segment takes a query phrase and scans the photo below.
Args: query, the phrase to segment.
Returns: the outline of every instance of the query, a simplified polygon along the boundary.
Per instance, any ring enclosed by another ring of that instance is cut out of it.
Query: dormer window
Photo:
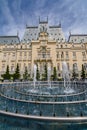
[[[21,48],[22,50],[22,46],[21,44]]]
[[[61,48],[63,48],[63,45],[61,45]]]

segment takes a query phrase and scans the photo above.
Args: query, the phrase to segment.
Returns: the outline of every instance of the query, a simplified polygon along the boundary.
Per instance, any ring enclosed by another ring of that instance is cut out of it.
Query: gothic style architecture
[[[48,65],[51,69],[51,73],[53,73],[53,68],[56,67],[58,79],[62,77],[62,62],[64,61],[67,63],[71,78],[72,76],[72,74],[73,68],[78,75],[79,79],[81,74],[82,64],[83,64],[85,68],[85,71],[87,71],[87,35],[75,34],[70,34],[68,39],[66,42],[62,29],[62,28],[60,23],[58,26],[49,26],[48,21],[49,20],[45,21],[39,21],[39,22],[38,26],[26,26],[26,28],[24,34],[24,35],[21,41],[20,40],[18,36],[0,36],[0,75],[4,73],[5,73],[7,65],[9,65],[9,67],[10,73],[14,73],[16,67],[18,62],[20,69],[21,77],[22,79],[22,77],[26,67],[27,69],[29,74],[33,77],[33,72],[34,64],[38,65],[38,67],[41,75],[42,74],[44,73],[44,67],[46,64],[48,68]]]

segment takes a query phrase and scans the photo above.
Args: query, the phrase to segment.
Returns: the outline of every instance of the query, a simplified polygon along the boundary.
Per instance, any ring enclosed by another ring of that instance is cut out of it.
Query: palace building
[[[57,26],[49,26],[48,21],[49,20],[46,21],[39,21],[39,22],[38,26],[26,26],[25,30],[24,35],[21,41],[20,40],[18,35],[16,36],[0,36],[0,75],[6,72],[6,68],[8,64],[9,65],[9,69],[11,74],[15,72],[15,69],[18,63],[20,68],[21,77],[22,79],[22,77],[26,67],[31,77],[33,77],[33,69],[35,64],[39,66],[38,67],[41,75],[42,74],[44,73],[44,66],[46,65],[51,68],[51,73],[53,73],[53,68],[56,67],[58,79],[62,77],[62,62],[64,61],[67,63],[71,78],[72,76],[72,74],[73,68],[78,75],[78,78],[80,78],[82,66],[83,63],[86,73],[87,71],[87,34],[83,35],[84,34],[70,34],[68,39],[66,42],[62,29],[61,24],[60,24]]]

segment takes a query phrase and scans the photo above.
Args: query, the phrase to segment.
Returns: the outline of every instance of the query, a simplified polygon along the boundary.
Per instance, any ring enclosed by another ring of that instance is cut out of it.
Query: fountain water
[[[62,73],[64,81],[64,88],[65,88],[64,92],[67,93],[73,93],[74,91],[75,90],[71,89],[70,85],[71,87],[70,80],[68,67],[66,62],[64,62],[66,61],[62,62]]]
[[[34,88],[35,88],[36,76],[37,67],[38,66],[34,65],[34,79],[33,80],[34,84]]]
[[[50,76],[51,78],[51,69],[48,65],[48,84],[51,88]]]

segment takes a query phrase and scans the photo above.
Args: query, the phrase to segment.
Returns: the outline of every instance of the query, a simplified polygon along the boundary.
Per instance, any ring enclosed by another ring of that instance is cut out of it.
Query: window
[[[61,45],[61,48],[63,48],[63,45]]]
[[[24,70],[26,68],[26,64],[24,62],[24,68],[23,66]]]
[[[2,64],[2,71],[5,71],[5,64]]]
[[[12,64],[11,69],[11,71],[14,71],[14,64]]]
[[[30,73],[31,69],[31,63],[28,63],[28,70]]]
[[[57,52],[57,58],[59,58],[59,52]]]
[[[84,68],[86,72],[87,69],[87,63],[84,63]]]
[[[42,53],[42,58],[46,58],[46,53]]]
[[[73,59],[76,59],[76,52],[73,52]]]
[[[77,63],[74,63],[73,66],[73,70],[78,71],[78,68]]]
[[[61,58],[64,58],[64,53],[62,51],[61,56]]]
[[[66,52],[66,59],[70,58],[69,57],[68,52]]]
[[[3,56],[6,57],[6,53],[4,53]]]
[[[85,52],[82,52],[83,59],[87,58],[86,57],[86,56]]]
[[[12,53],[13,58],[15,55],[15,53]]]
[[[24,52],[24,56],[27,56],[27,54],[28,53]]]
[[[57,70],[60,71],[60,64],[58,62],[57,66]]]
[[[70,69],[69,64],[70,63],[67,63],[68,71]]]
[[[48,59],[50,56],[50,52],[48,52],[47,55]]]
[[[20,56],[22,56],[22,52],[20,52]]]

